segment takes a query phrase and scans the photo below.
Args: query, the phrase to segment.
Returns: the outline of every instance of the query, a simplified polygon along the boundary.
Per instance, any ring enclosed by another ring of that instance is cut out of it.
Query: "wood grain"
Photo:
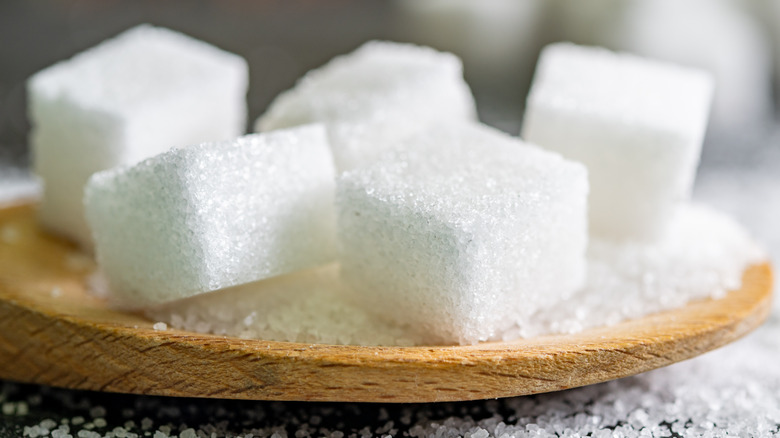
[[[768,264],[751,267],[745,272],[743,287],[722,299],[696,302],[683,308],[575,335],[538,337],[532,339],[458,347],[364,347],[303,344],[249,340],[173,330],[153,331],[152,322],[141,316],[107,309],[104,302],[85,293],[85,279],[94,266],[70,245],[40,231],[34,223],[34,208],[30,205],[0,208],[0,378],[77,389],[143,394],[273,400],[400,402],[427,402],[505,397],[566,389],[632,375],[690,358],[735,340],[760,325],[770,311],[772,272]]]

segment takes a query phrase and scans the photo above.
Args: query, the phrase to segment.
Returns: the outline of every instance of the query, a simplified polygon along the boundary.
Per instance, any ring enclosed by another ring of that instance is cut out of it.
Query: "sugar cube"
[[[324,127],[313,125],[265,134],[250,135],[233,140],[174,149],[133,166],[99,172],[91,177],[85,190],[85,211],[94,235],[98,263],[108,279],[112,295],[123,305],[133,307],[159,303],[253,281],[328,262],[335,256],[334,171]]]
[[[142,24],[76,56],[37,73],[28,81],[28,88],[32,128],[31,141],[34,170],[42,178],[44,186],[39,215],[42,225],[51,231],[73,239],[87,249],[91,248],[91,238],[84,216],[82,202],[84,185],[92,173],[119,165],[133,164],[173,147],[232,138],[244,133],[246,113],[245,97],[248,81],[247,64],[242,58],[170,30]]]
[[[589,202],[589,222],[593,235],[618,240],[652,241],[663,235],[675,210],[681,202],[689,199],[705,130],[712,91],[712,79],[703,72],[597,48],[576,46],[567,42],[547,46],[541,55],[528,101],[522,132],[525,140],[560,153],[566,157],[583,163],[588,167],[591,190]]]
[[[398,43],[374,41],[365,44],[350,54],[337,57],[326,65],[305,75],[294,88],[281,94],[270,106],[267,112],[258,119],[255,128],[259,132],[314,122],[322,122],[328,126],[331,145],[337,169],[343,171],[371,163],[383,150],[435,121],[448,120],[472,120],[476,118],[475,104],[469,88],[462,76],[462,63],[453,54],[438,52],[430,48]]]
[[[588,186],[586,168],[555,154],[530,145],[485,126],[463,123],[436,126],[411,138],[372,165],[344,173],[338,180],[336,199],[343,274],[357,302],[403,324],[417,328],[432,343],[472,343],[493,338],[511,326],[521,325],[532,312],[565,298],[582,284],[587,233],[586,210]]]

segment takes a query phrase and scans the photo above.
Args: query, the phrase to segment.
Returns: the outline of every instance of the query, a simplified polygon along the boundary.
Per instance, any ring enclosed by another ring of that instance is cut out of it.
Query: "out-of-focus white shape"
[[[588,167],[591,190],[589,201],[590,230],[598,237],[651,242],[663,235],[677,207],[689,199],[707,121],[712,92],[712,80],[706,72],[598,48],[559,43],[545,47],[538,64],[523,123],[522,134],[525,140],[562,154],[570,159],[582,162]]]
[[[618,29],[610,36],[609,46],[639,54],[708,70],[714,75],[716,84],[711,126],[713,130],[731,131],[751,128],[767,122],[772,109],[771,52],[767,36],[759,23],[748,14],[743,3],[729,0],[629,0],[626,4]]]

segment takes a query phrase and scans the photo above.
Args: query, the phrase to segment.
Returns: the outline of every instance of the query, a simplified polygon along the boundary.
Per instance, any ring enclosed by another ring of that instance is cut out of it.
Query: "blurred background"
[[[26,156],[26,139],[29,128],[25,113],[25,80],[36,71],[69,57],[139,23],[146,22],[175,29],[245,57],[250,65],[251,87],[248,99],[250,119],[254,120],[279,92],[290,87],[305,72],[374,38],[424,44],[456,53],[464,60],[466,76],[478,100],[483,121],[512,133],[518,133],[525,99],[539,51],[546,43],[564,40],[622,50],[708,69],[717,78],[717,95],[712,114],[705,161],[764,160],[757,157],[762,141],[770,136],[776,108],[780,66],[780,2],[773,0],[597,0],[586,2],[574,0],[438,0],[226,1],[43,1],[3,0],[0,4],[0,148],[4,158],[24,163]]]

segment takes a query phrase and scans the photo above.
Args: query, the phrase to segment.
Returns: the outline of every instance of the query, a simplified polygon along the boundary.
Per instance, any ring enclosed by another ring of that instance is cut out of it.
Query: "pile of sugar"
[[[527,141],[560,153],[566,158],[586,164],[589,172],[589,223],[592,235],[603,238],[651,242],[663,236],[678,205],[689,200],[706,126],[712,92],[712,80],[705,72],[595,47],[586,47],[565,43],[547,45],[541,53],[527,101],[521,136]]]
[[[728,291],[740,288],[744,270],[751,265],[764,261],[767,255],[756,245],[747,231],[729,217],[709,208],[694,204],[683,208],[678,212],[664,238],[651,244],[616,243],[591,237],[588,250],[588,271],[586,285],[571,298],[534,316],[532,328],[516,333],[505,333],[506,340],[519,336],[527,337],[550,333],[574,333],[588,328],[606,325],[681,306],[693,300],[708,298],[722,298]]]
[[[586,285],[562,304],[534,315],[522,329],[515,327],[498,334],[494,339],[576,332],[587,328],[611,324],[679,306],[693,299],[722,297],[726,291],[740,286],[744,269],[766,257],[744,229],[726,216],[704,207],[691,206],[682,210],[674,220],[666,239],[650,245],[617,245],[606,241],[592,240],[588,250],[588,272]],[[164,307],[148,310],[147,315],[174,328],[199,332],[281,341],[367,345],[426,345],[429,339],[408,327],[384,324],[362,308],[351,303],[342,291],[335,265],[321,270],[292,275],[272,281],[250,284],[211,295],[199,296]]]

